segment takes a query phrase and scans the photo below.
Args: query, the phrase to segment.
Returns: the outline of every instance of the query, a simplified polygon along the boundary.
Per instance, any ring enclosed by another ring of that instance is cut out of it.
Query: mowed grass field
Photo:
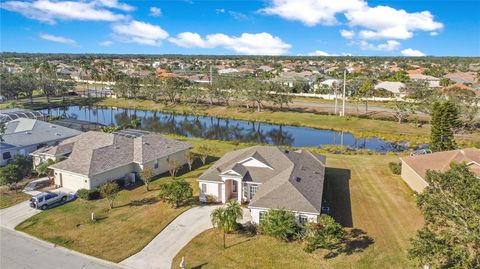
[[[414,236],[417,229],[421,228],[423,221],[420,211],[416,207],[412,193],[399,177],[392,175],[388,168],[388,162],[399,160],[394,156],[365,156],[327,155],[327,172],[325,196],[335,218],[350,230],[353,228],[360,229],[373,239],[373,243],[369,244],[358,243],[357,247],[349,254],[344,253],[334,258],[327,259],[323,257],[329,252],[322,250],[318,250],[312,254],[308,254],[303,251],[301,243],[284,243],[270,237],[261,235],[252,237],[237,234],[227,235],[227,249],[223,250],[221,233],[216,230],[209,230],[199,235],[186,246],[176,257],[171,268],[177,268],[182,256],[186,258],[188,268],[340,268],[416,268],[406,257],[410,237]]]

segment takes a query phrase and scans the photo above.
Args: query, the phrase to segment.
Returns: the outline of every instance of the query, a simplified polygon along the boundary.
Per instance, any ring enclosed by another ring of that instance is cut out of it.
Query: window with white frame
[[[301,215],[300,213],[299,218],[299,223],[302,224],[302,225],[307,223],[308,221],[308,217],[304,215]]]
[[[154,169],[158,169],[159,165],[159,163],[158,159],[154,161]]]
[[[207,186],[204,182],[203,184],[202,182],[201,187],[202,194],[205,194],[207,191]]]
[[[258,187],[258,185],[251,184],[250,187],[250,199],[254,198],[252,197],[256,194]]]
[[[265,211],[259,211],[259,222],[261,223],[264,219],[267,212]]]

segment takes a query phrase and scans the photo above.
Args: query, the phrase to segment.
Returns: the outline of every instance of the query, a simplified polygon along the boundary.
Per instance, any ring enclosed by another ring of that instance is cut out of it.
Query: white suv
[[[65,202],[67,199],[67,194],[62,192],[43,192],[34,196],[30,199],[30,206],[34,208],[45,210],[46,209],[50,206],[58,202]]]

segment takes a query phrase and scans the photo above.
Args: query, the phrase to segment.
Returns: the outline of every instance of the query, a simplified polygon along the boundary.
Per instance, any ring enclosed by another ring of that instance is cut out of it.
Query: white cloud
[[[363,50],[367,50],[386,51],[390,51],[397,50],[400,46],[401,45],[398,41],[392,40],[388,40],[384,43],[377,44],[375,45],[363,40],[362,39],[359,43],[361,49]]]
[[[355,36],[355,32],[353,31],[343,29],[341,30],[340,31],[341,36],[347,39],[351,39]]]
[[[427,31],[431,31],[443,28],[443,24],[434,20],[433,15],[428,11],[409,13],[402,9],[398,10],[387,6],[377,6],[375,7],[364,7],[360,9],[348,11],[345,15],[348,20],[351,27],[357,26],[365,28],[368,30],[362,30],[359,34],[361,38],[368,39],[408,39],[412,37],[414,31],[418,30]]]
[[[158,17],[162,15],[161,9],[157,7],[150,7],[150,11],[149,15],[154,17]]]
[[[432,32],[443,28],[443,24],[435,20],[432,14],[428,11],[416,12],[410,13],[402,9],[397,9],[387,6],[380,6],[370,7],[365,0],[269,0],[268,7],[259,10],[260,13],[268,15],[276,15],[288,20],[299,21],[308,26],[313,26],[318,24],[331,25],[339,23],[336,17],[339,14],[344,14],[351,28],[359,27],[359,39],[408,39],[412,37],[415,31],[427,31]],[[341,30],[342,37],[349,38],[353,38],[355,32],[347,30]]]
[[[432,36],[437,36],[438,34],[439,33],[434,31],[429,33],[431,37]]]
[[[278,37],[277,37],[265,32],[256,34],[244,33],[240,36],[229,36],[221,33],[208,35],[203,38],[197,33],[187,32],[177,34],[177,38],[170,38],[169,41],[179,46],[189,48],[195,47],[204,48],[209,48],[222,47],[226,49],[234,51],[238,53],[252,55],[277,55],[286,54],[291,45],[284,42]]]
[[[339,56],[336,54],[331,54],[324,51],[318,50],[315,51],[310,53],[309,52],[308,56]]]
[[[66,1],[36,0],[31,2],[23,1],[8,1],[0,4],[0,8],[20,13],[26,17],[51,24],[55,24],[57,20],[69,20],[92,21],[117,21],[128,17],[124,15],[115,13],[107,8],[114,8],[123,10],[127,10],[129,6],[124,4],[120,4],[116,1],[111,1],[107,0],[99,1],[82,2]]]
[[[223,8],[219,9],[214,10],[217,12],[215,13],[225,13],[225,9]]]
[[[125,11],[131,11],[135,9],[134,7],[124,3],[119,3],[118,0],[96,0],[97,3],[101,6],[118,9]]]
[[[426,56],[426,54],[418,50],[413,49],[409,48],[408,48],[406,49],[405,49],[401,51],[402,55],[407,56],[417,57]]]
[[[112,28],[115,36],[121,41],[125,42],[156,46],[161,44],[161,41],[169,36],[168,33],[159,26],[139,21],[134,20],[129,22],[123,23],[114,24]]]
[[[308,26],[313,26],[319,24],[328,25],[332,25],[338,22],[335,16],[340,13],[350,10],[360,9],[367,4],[362,0],[336,0],[338,1],[330,0],[272,0],[269,6],[258,11],[261,13],[268,15],[277,15],[287,20],[300,21]]]
[[[77,43],[75,40],[67,38],[60,36],[53,35],[47,34],[41,34],[40,37],[41,38],[45,40],[61,43],[69,45],[76,45]]]
[[[105,41],[97,43],[101,46],[103,46],[107,47],[113,45],[113,42],[111,41]]]
[[[250,18],[246,15],[242,13],[234,11],[228,11],[229,15],[233,17],[235,20],[240,21],[244,21],[249,19]]]

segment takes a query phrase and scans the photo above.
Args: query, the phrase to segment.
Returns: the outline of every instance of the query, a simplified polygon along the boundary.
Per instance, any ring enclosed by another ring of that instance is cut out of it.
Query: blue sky
[[[353,0],[277,0],[256,1],[236,0],[231,1],[187,0],[152,1],[148,0],[127,1],[113,0],[62,1],[56,0],[27,0],[1,1],[1,51],[32,52],[91,53],[206,54],[231,54],[246,55],[250,54],[289,55],[379,55],[394,56],[398,55],[415,56],[429,55],[442,56],[480,56],[480,1],[415,0],[375,1]]]

